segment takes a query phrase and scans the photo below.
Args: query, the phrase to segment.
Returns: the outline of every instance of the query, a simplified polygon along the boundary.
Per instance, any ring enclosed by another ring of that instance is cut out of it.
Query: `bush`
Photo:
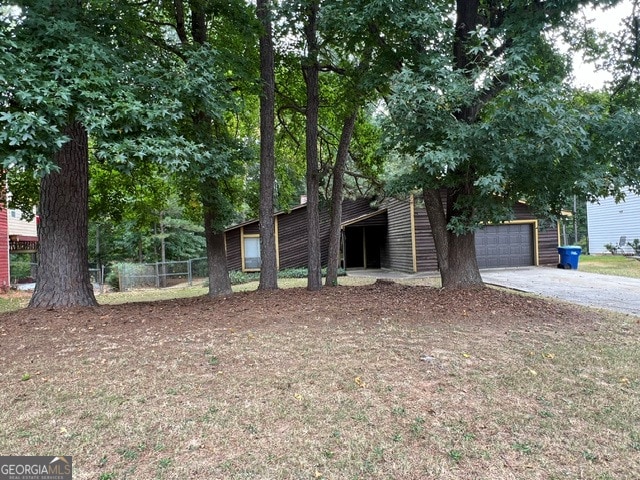
[[[105,283],[110,286],[113,291],[120,291],[119,275],[119,271],[117,263],[111,267],[105,277],[104,282]]]
[[[229,274],[230,280],[232,285],[238,285],[248,283],[254,281],[259,281],[260,276],[259,272],[230,271]],[[284,279],[285,278],[293,279],[302,278],[306,278],[308,274],[308,268],[291,268],[289,269],[284,269],[278,272],[278,278]],[[338,276],[345,276],[347,272],[343,269],[339,269]],[[322,272],[324,277],[326,274],[326,267]],[[204,286],[208,287],[208,281],[205,281]]]
[[[230,280],[232,285],[237,285],[259,280],[259,273],[255,272],[230,271],[229,274]]]
[[[17,283],[22,279],[27,279],[31,278],[32,266],[30,262],[26,262],[22,261],[18,262],[14,262],[12,261],[10,265],[10,278]]]
[[[627,245],[633,248],[635,252],[636,255],[640,255],[640,239],[634,239],[633,242],[628,242]]]

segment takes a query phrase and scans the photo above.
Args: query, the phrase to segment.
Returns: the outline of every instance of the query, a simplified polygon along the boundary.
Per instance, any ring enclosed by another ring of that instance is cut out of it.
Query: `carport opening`
[[[344,254],[344,268],[349,269],[360,268],[373,269],[377,269],[381,268],[381,262],[386,246],[386,242],[387,230],[386,226],[347,226],[344,231],[344,240],[343,244]]]

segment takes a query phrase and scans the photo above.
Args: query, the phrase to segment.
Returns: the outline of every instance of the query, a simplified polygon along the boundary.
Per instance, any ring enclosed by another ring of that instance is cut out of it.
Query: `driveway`
[[[508,269],[492,269],[482,270],[481,274],[485,283],[554,298],[591,307],[607,309],[640,316],[640,279],[613,276],[582,272],[578,270],[566,270],[548,267],[527,267]]]
[[[531,293],[596,308],[608,309],[633,315],[640,316],[640,279],[588,273],[577,270],[565,270],[552,267],[523,267],[519,268],[491,269],[480,270],[484,282],[488,284]],[[385,270],[372,270],[349,270],[348,275],[392,279],[405,279],[429,277],[440,277],[436,272],[414,274],[410,274]]]

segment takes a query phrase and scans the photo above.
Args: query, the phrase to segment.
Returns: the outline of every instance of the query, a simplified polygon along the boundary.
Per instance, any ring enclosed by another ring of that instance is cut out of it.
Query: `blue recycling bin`
[[[558,264],[558,268],[569,269],[578,269],[579,257],[581,253],[581,246],[563,246],[558,248],[558,252],[560,257],[560,263]]]

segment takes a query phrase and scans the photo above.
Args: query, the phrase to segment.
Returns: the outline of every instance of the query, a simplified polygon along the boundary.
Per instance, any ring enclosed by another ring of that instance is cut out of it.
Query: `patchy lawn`
[[[620,276],[636,278],[640,278],[640,261],[632,257],[617,255],[580,255],[578,268],[583,271],[592,273],[596,273]]]
[[[640,478],[640,353],[637,342],[640,326],[637,317],[596,313],[581,308],[492,289],[463,292],[379,282],[373,285],[347,286],[310,293],[303,289],[239,293],[223,301],[200,297],[69,310],[25,311],[0,314],[1,453],[18,455],[73,454],[75,479],[437,479],[621,479]]]

